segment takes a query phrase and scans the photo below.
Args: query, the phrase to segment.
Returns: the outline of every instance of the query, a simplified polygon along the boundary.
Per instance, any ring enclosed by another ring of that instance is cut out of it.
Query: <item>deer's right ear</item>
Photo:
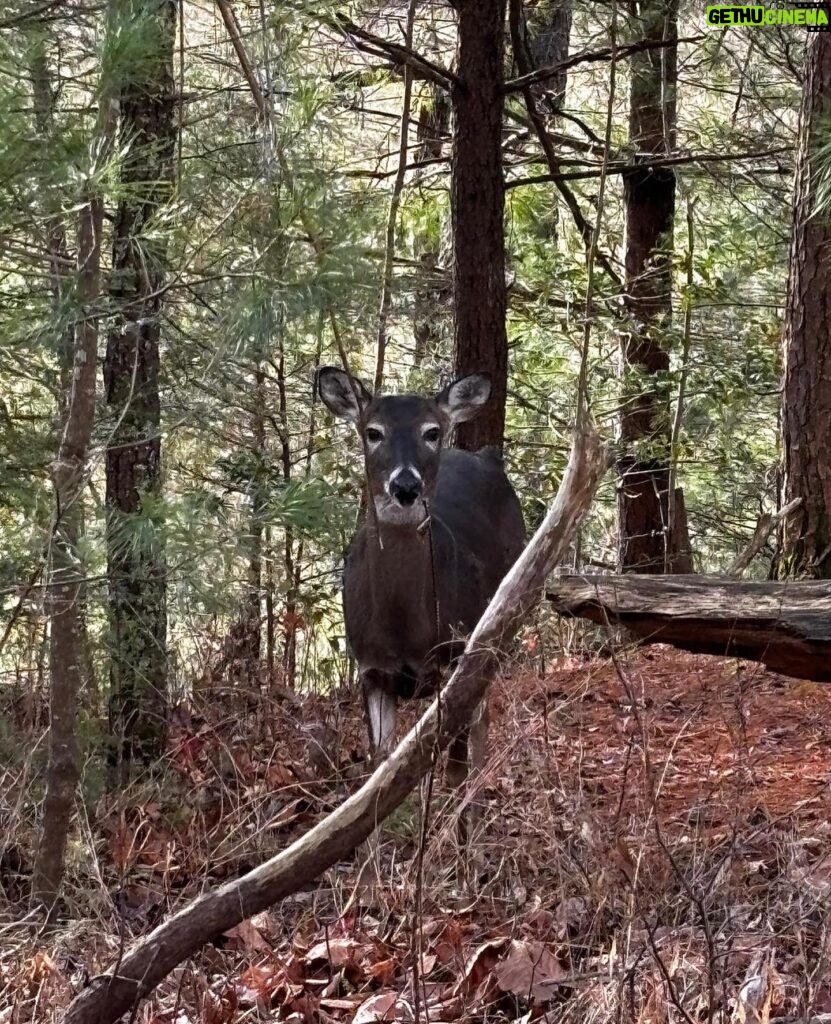
[[[361,419],[361,415],[373,398],[361,381],[336,367],[325,366],[319,369],[317,377],[317,388],[322,400],[335,416],[346,419],[357,425]]]

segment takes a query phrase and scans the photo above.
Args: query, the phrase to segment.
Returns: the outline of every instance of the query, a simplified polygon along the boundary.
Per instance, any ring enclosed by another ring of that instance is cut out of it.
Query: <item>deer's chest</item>
[[[394,671],[405,663],[418,668],[428,659],[436,646],[438,616],[429,561],[424,564],[388,554],[383,561],[375,558],[374,573],[359,552],[353,552],[344,574],[344,607],[347,635],[355,657],[362,666]]]

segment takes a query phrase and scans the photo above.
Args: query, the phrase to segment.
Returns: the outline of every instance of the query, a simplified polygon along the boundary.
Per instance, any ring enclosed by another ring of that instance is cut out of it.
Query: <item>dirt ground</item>
[[[831,841],[831,687],[778,677],[753,664],[653,648],[605,659],[560,661],[540,675],[524,667],[499,680],[492,695],[490,753],[483,775],[464,794],[450,794],[437,778],[425,822],[425,789],[418,792],[386,823],[378,840],[304,891],[217,939],[171,975],[152,998],[136,1008],[136,1021],[219,1024],[241,1021],[658,1021],[831,1021]],[[34,823],[7,810],[24,804],[23,770],[3,769],[7,831],[0,868],[0,1024],[55,1020],[88,977],[111,967],[123,947],[206,886],[247,870],[303,832],[354,789],[365,767],[359,701],[349,696],[270,698],[229,691],[202,708],[178,708],[163,775],[142,780],[117,797],[89,795],[72,842],[63,916],[54,933],[42,933],[26,914],[25,897]],[[460,807],[471,800],[482,810],[465,878],[456,834]]]

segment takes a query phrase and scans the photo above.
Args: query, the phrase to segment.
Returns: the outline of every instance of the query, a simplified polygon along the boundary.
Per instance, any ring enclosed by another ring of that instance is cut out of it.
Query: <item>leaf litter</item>
[[[415,859],[421,827],[419,798],[414,798],[382,829],[375,854],[375,879],[358,885],[365,852],[329,871],[316,886],[231,929],[175,971],[143,1005],[136,1020],[149,1024],[230,1024],[234,1022],[523,1021],[752,1022],[831,1017],[831,844],[831,689],[779,677],[754,665],[655,648],[606,660],[561,659],[541,676],[523,668],[497,681],[493,698],[489,762],[475,796],[485,813],[477,844],[476,896],[456,883],[458,798],[439,787],[428,830],[420,919],[416,915]],[[262,700],[230,694],[203,707],[178,709],[160,791],[129,791],[102,799],[89,815],[89,836],[80,835],[68,881],[63,923],[50,937],[38,936],[25,923],[25,905],[6,875],[0,877],[0,1024],[55,1021],[88,977],[112,965],[120,949],[205,887],[248,869],[294,840],[354,790],[363,770],[363,731],[358,700],[312,696],[263,707]],[[313,756],[309,735],[327,729],[326,760]],[[23,856],[21,892],[34,833],[13,837]]]

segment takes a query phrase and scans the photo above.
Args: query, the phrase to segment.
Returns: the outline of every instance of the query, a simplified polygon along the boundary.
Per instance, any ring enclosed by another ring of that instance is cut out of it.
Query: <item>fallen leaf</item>
[[[387,985],[391,983],[395,975],[398,966],[395,958],[387,958],[375,962],[368,966],[366,971],[368,978],[378,982],[383,985]]]
[[[523,998],[544,1001],[551,998],[554,988],[567,976],[555,956],[541,943],[529,941],[523,942],[513,940],[505,957],[496,964],[494,970],[500,990]]]
[[[224,933],[225,937],[233,941],[231,947],[249,953],[258,952],[271,952],[271,946],[250,918]]]
[[[271,1004],[275,995],[283,987],[283,979],[280,971],[272,966],[251,966],[240,975],[235,985],[235,991],[239,1006],[245,1008],[257,1007],[267,1009]]]
[[[343,966],[355,962],[358,951],[365,948],[357,940],[347,937],[332,938],[318,942],[305,954],[305,960],[310,964],[316,961],[326,961],[335,966]]]
[[[396,992],[387,992],[374,995],[361,1004],[353,1019],[353,1024],[376,1024],[380,1022],[411,1022],[415,1019],[412,1007],[407,1001],[399,997]]]
[[[506,945],[510,940],[506,937],[498,937],[487,941],[478,946],[468,959],[462,976],[457,982],[453,989],[453,995],[470,995],[477,991],[493,969]]]
[[[769,949],[755,958],[748,971],[739,993],[733,1019],[736,1024],[769,1024],[771,1009],[781,1002],[783,994],[783,982],[773,963],[773,951]]]

